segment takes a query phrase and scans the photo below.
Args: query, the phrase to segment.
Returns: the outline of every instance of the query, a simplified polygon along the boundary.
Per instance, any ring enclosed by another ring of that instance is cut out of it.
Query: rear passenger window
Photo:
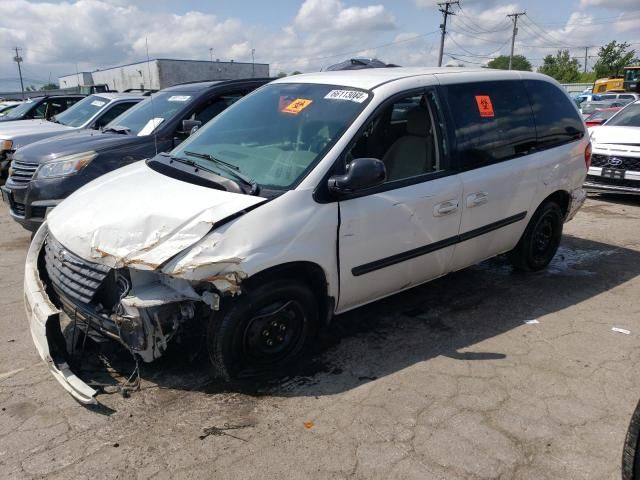
[[[584,124],[567,95],[557,87],[549,82],[537,80],[524,80],[530,98],[535,120],[539,149],[544,149],[570,142],[582,138],[584,134]]]
[[[530,152],[536,143],[536,132],[528,96],[521,81],[495,81],[448,85],[443,87],[453,118],[454,137],[456,144],[458,165],[461,169],[467,170],[507,160]]]

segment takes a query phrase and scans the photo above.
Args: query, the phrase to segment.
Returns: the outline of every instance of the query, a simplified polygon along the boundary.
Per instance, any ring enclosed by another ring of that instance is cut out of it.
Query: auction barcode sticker
[[[106,102],[98,100],[95,100],[91,102],[91,105],[95,106],[100,107],[104,106]]]
[[[353,90],[332,90],[323,98],[327,99],[340,100],[345,100],[352,101],[358,103],[362,103],[368,98],[368,94],[364,92]]]

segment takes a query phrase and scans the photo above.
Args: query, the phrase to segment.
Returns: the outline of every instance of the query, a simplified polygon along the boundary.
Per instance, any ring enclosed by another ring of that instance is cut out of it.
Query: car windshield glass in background
[[[148,135],[164,122],[168,120],[186,105],[192,102],[195,96],[192,92],[157,92],[150,98],[144,100],[117,118],[106,127],[122,127],[127,128],[130,134],[140,136]]]
[[[22,116],[29,111],[43,98],[41,97],[37,98],[34,98],[26,101],[7,113],[6,118],[18,118]]]
[[[56,116],[55,120],[61,124],[72,127],[79,127],[83,125],[110,101],[106,98],[95,95],[91,95],[78,102],[68,109]]]
[[[605,120],[612,117],[618,110],[597,110],[590,116],[586,119],[587,121],[598,120]]]
[[[623,126],[640,127],[640,103],[637,103],[629,105],[619,112],[606,123],[607,126]]]
[[[368,102],[371,96],[369,92],[353,88],[329,85],[280,83],[266,86],[239,101],[216,117],[170,153],[174,155],[194,161],[225,176],[229,174],[214,162],[191,156],[187,152],[209,155],[238,169],[243,174],[253,178],[260,186],[276,189],[290,188],[319,160],[329,146],[338,139]]]

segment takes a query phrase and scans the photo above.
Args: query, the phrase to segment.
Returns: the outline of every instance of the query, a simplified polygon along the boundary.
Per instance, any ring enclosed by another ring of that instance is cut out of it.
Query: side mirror
[[[196,132],[202,124],[202,122],[198,120],[183,120],[182,123],[182,130],[184,134],[190,135]]]
[[[347,165],[347,169],[344,175],[335,175],[329,178],[328,183],[328,187],[331,192],[342,195],[347,194],[381,185],[386,179],[386,169],[384,164],[381,160],[374,158],[358,158],[353,160]]]

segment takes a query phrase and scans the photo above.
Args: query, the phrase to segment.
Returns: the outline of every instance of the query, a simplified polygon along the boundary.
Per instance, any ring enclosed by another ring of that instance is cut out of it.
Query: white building
[[[236,79],[269,76],[269,64],[258,63],[210,61],[163,59],[151,59],[151,60],[89,72],[80,72],[58,77],[60,89],[69,88],[81,85],[92,85],[107,84],[110,89],[120,91],[133,88],[162,89],[176,84],[194,81]]]

